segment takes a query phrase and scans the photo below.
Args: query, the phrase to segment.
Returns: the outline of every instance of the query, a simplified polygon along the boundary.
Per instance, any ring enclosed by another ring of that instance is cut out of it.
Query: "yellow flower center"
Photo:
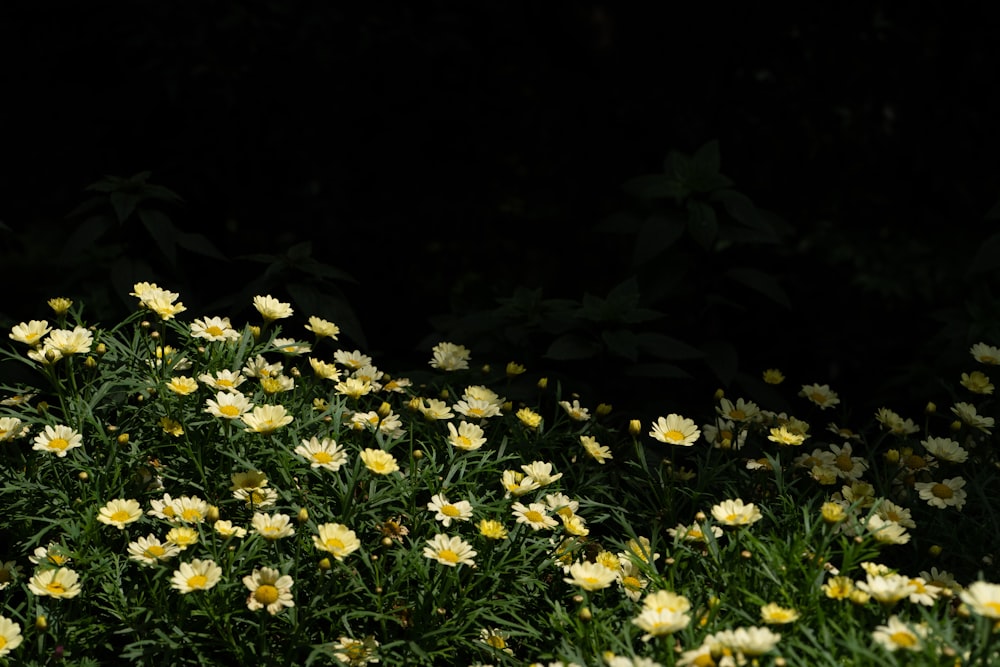
[[[229,380],[225,379],[217,378],[215,384],[217,388],[232,388],[235,386],[233,382]]]
[[[312,457],[315,462],[321,464],[326,464],[331,462],[333,458],[328,452],[324,451],[318,451],[313,453]]]
[[[60,582],[54,581],[46,584],[46,589],[51,595],[56,596],[60,596],[65,594],[66,590],[65,586]]]
[[[622,578],[622,585],[627,589],[631,591],[637,591],[643,588],[639,579],[633,576],[627,576]]]
[[[213,325],[205,329],[205,332],[212,336],[217,336],[215,337],[221,336],[224,334],[223,330],[217,326]]]
[[[921,469],[927,466],[926,460],[922,457],[916,454],[909,456],[906,460],[906,464],[908,468],[915,469]]]
[[[10,583],[12,580],[11,572],[6,569],[0,569],[0,584],[5,583]]]
[[[224,405],[219,407],[219,411],[224,417],[234,418],[240,415],[239,409],[233,405]]]
[[[65,450],[69,446],[69,442],[63,438],[52,438],[48,444],[49,448],[54,450],[61,451]]]
[[[534,523],[542,522],[544,519],[543,515],[539,511],[533,510],[529,510],[524,513],[524,516],[529,522]]]
[[[890,635],[890,640],[895,644],[902,647],[911,647],[915,645],[918,639],[914,635],[907,632],[899,631],[901,632],[896,632]]]
[[[841,454],[835,458],[835,464],[837,468],[843,471],[847,472],[851,471],[854,467],[854,463],[851,457],[847,454]]]
[[[7,642],[6,638],[1,635],[0,636],[0,650],[3,650],[7,644]]]
[[[449,517],[457,517],[461,514],[460,510],[453,505],[450,504],[442,506],[441,510],[442,513]]]
[[[328,538],[324,543],[327,548],[331,551],[335,551],[343,549],[345,545],[340,539],[336,538]]]
[[[679,441],[684,439],[684,434],[676,429],[665,432],[664,437],[669,441]]]
[[[438,558],[453,564],[459,562],[459,557],[457,553],[452,550],[448,549],[443,549],[438,552]]]
[[[983,606],[992,611],[991,617],[996,618],[1000,618],[1000,602],[991,601],[983,603]]]
[[[150,545],[144,550],[143,555],[149,558],[157,559],[165,553],[165,549],[159,545]]]
[[[724,522],[729,523],[735,523],[740,522],[741,516],[735,513],[731,513],[725,516]]]
[[[815,403],[822,404],[826,403],[828,397],[824,394],[820,392],[814,392],[810,394],[810,397]]]
[[[953,490],[948,485],[941,483],[936,483],[931,489],[933,495],[938,498],[945,499],[952,498],[954,494]]]
[[[277,601],[279,597],[279,590],[273,585],[264,584],[257,587],[253,594],[256,601],[264,605],[269,605]]]
[[[746,414],[743,410],[734,408],[729,414],[730,418],[737,421],[741,421],[746,419]]]
[[[192,508],[189,508],[182,511],[182,520],[192,522],[201,521],[203,517],[202,513],[196,509]]]
[[[116,522],[126,522],[131,518],[128,512],[124,510],[118,510],[111,515],[111,521]]]
[[[208,581],[206,576],[201,574],[190,577],[187,581],[188,587],[194,589],[200,589],[204,588]]]
[[[456,439],[456,445],[462,448],[466,448],[471,447],[471,441],[468,437],[459,435]]]

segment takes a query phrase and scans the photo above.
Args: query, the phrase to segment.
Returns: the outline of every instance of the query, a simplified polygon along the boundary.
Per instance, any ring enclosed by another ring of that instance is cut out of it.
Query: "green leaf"
[[[543,356],[555,360],[578,360],[594,358],[600,351],[601,345],[595,341],[573,333],[568,333],[553,341]]]
[[[168,216],[161,211],[154,209],[139,208],[137,214],[140,220],[152,237],[168,262],[169,266],[176,267],[177,263],[176,243],[178,231]]]
[[[657,257],[675,244],[682,236],[686,228],[686,222],[674,216],[666,215],[652,215],[641,223],[636,238],[633,259],[633,266],[639,266]]]
[[[637,361],[638,355],[636,335],[628,329],[616,329],[602,332],[601,336],[608,348],[609,352],[619,357],[621,357],[633,362]]]
[[[113,227],[113,220],[103,216],[94,216],[84,220],[77,225],[64,244],[59,259],[64,262],[77,259],[93,247],[98,239],[108,232]]]
[[[718,233],[718,224],[714,209],[707,203],[696,201],[689,201],[687,206],[688,210],[688,230],[694,240],[706,250],[711,250]]]
[[[125,192],[118,191],[110,193],[110,201],[115,211],[119,224],[123,223],[132,214],[142,197],[141,195],[133,192]]]
[[[703,358],[704,354],[701,350],[680,340],[667,335],[650,332],[642,332],[636,335],[636,340],[640,350],[659,359],[672,360]]]
[[[205,256],[224,261],[229,261],[227,257],[211,243],[209,239],[201,234],[184,232],[178,230],[175,237],[177,245],[189,251]]]
[[[970,276],[996,269],[1000,266],[1000,232],[990,237],[982,243],[972,260],[966,274]]]
[[[707,174],[712,173],[718,173],[720,169],[720,159],[719,144],[717,140],[711,140],[699,148],[693,156],[693,165],[699,172]]]
[[[733,280],[766,296],[776,303],[786,308],[791,309],[791,303],[787,294],[774,277],[757,269],[745,268],[733,268],[726,271],[725,275]]]

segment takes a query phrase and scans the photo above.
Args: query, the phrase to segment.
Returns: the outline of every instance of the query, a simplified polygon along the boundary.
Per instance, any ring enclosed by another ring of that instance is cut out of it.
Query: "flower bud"
[[[512,378],[524,373],[526,369],[524,366],[512,361],[507,364],[506,369],[506,373],[507,377]]]
[[[82,471],[78,473],[78,479],[81,481],[85,482],[89,480],[89,475],[87,471]]]
[[[578,618],[582,621],[587,622],[592,619],[592,613],[589,607],[584,607],[579,610],[578,614]]]
[[[320,570],[325,571],[330,570],[332,566],[331,562],[329,558],[324,558],[319,561],[318,566]]]
[[[297,515],[297,520],[300,524],[309,521],[309,513],[307,508],[301,507]]]
[[[44,632],[48,627],[47,617],[43,615],[36,616],[35,624],[35,628],[40,632]]]
[[[383,401],[379,407],[377,411],[378,417],[384,418],[391,414],[392,410],[392,406],[387,402]]]
[[[539,379],[537,383],[537,387],[542,390],[546,390],[548,383],[548,379],[547,377],[543,377]]]
[[[219,508],[213,504],[208,507],[206,519],[209,523],[214,523],[219,520],[220,516]]]
[[[412,455],[414,459],[419,460],[423,458],[424,454],[422,450],[418,449],[413,451]]]
[[[629,423],[628,430],[629,434],[633,436],[637,436],[641,434],[642,428],[641,421],[637,419],[632,419]]]
[[[93,369],[97,367],[97,361],[95,357],[89,354],[84,361],[84,366],[89,369]]]
[[[606,416],[611,413],[612,409],[612,405],[605,403],[601,403],[596,406],[595,412],[597,416]]]
[[[937,408],[936,404],[933,402],[928,402],[925,407],[925,412],[928,414],[933,414],[936,412]]]
[[[119,445],[123,445],[127,444],[130,439],[129,433],[123,433],[118,435],[116,439]]]

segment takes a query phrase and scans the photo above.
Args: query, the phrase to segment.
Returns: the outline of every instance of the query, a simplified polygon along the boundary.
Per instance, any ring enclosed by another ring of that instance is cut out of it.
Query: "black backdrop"
[[[589,230],[620,203],[620,185],[630,177],[657,170],[668,150],[692,151],[708,140],[719,139],[724,172],[758,203],[787,219],[803,241],[803,266],[796,267],[797,324],[811,327],[807,349],[814,358],[838,360],[842,381],[865,385],[872,360],[905,353],[921,335],[931,304],[914,295],[888,303],[852,283],[850,263],[811,271],[808,241],[820,223],[846,230],[859,247],[917,245],[926,261],[955,237],[989,233],[983,218],[998,193],[996,4],[807,3],[790,12],[743,3],[455,2],[164,2],[6,3],[0,11],[3,77],[3,190],[0,206],[5,262],[11,265],[34,229],[53,245],[72,230],[64,216],[84,199],[82,188],[108,174],[127,176],[144,170],[186,200],[174,218],[180,228],[205,234],[228,255],[277,251],[309,239],[315,256],[358,279],[344,288],[364,325],[369,349],[404,357],[430,328],[428,316],[448,311],[456,284],[498,296],[520,285],[544,288],[547,295],[577,297],[584,289],[603,294],[625,268],[620,249]],[[4,310],[11,321],[37,316],[39,300],[65,288],[57,265],[39,266],[28,275],[7,275]],[[243,281],[229,267],[191,261],[185,301],[196,306]],[[746,339],[747,347],[800,342],[787,325],[780,334]],[[903,277],[910,269],[901,260],[886,270]],[[817,382],[833,365],[816,365]]]

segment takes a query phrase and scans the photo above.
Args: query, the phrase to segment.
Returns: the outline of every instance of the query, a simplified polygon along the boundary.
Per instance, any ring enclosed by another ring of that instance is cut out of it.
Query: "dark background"
[[[1000,194],[996,98],[998,12],[994,2],[925,6],[921,3],[808,3],[791,12],[741,3],[446,2],[140,2],[5,4],[0,13],[4,101],[0,259],[6,264],[3,315],[10,322],[44,316],[44,300],[59,293],[93,303],[98,315],[131,304],[101,301],[96,286],[110,281],[110,259],[134,255],[133,269],[180,293],[192,317],[209,314],[251,315],[247,301],[216,311],[219,299],[244,287],[268,266],[238,258],[256,254],[281,255],[305,240],[361,324],[343,345],[362,347],[391,363],[425,365],[436,331],[432,316],[487,307],[519,286],[542,289],[547,298],[603,294],[630,274],[631,240],[594,230],[624,204],[622,183],[660,169],[669,151],[691,152],[718,139],[724,173],[759,206],[773,212],[788,226],[783,247],[754,258],[780,281],[793,303],[789,311],[750,302],[737,317],[708,326],[694,319],[690,301],[658,300],[668,333],[694,343],[704,335],[727,335],[739,346],[747,374],[780,365],[796,383],[830,382],[843,394],[866,391],[875,404],[890,402],[878,391],[900,368],[932,370],[937,360],[967,360],[967,346],[992,329],[992,274],[966,275],[963,270],[997,223],[985,219]],[[83,188],[108,175],[127,177],[143,172],[184,199],[165,208],[179,230],[205,235],[228,260],[180,250],[176,266],[162,263],[152,239],[135,223],[83,245],[68,242],[82,218],[66,216],[91,196]],[[632,388],[665,404],[690,397],[682,383],[647,379]],[[886,387],[914,405],[933,383],[924,376]]]

